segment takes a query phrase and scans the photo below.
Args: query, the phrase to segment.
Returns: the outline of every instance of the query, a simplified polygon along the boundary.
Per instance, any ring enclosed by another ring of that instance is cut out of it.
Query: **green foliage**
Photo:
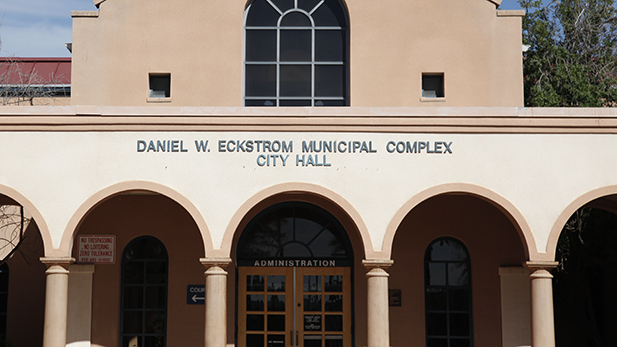
[[[540,0],[519,0],[520,5],[527,13],[523,20],[523,43],[529,47],[524,54],[524,89],[526,106],[535,107],[596,107],[617,106],[617,62],[615,54],[617,50],[617,12],[614,6],[614,0],[558,0],[545,4]]]

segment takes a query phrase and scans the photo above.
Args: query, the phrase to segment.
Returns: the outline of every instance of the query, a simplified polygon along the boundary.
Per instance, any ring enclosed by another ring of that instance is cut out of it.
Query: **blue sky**
[[[69,52],[65,47],[65,43],[72,42],[72,29],[71,10],[96,10],[92,0],[0,0],[0,16],[2,20],[0,24],[0,37],[2,44],[0,51],[0,56],[27,57],[71,57]],[[519,9],[516,0],[503,0],[500,9]]]
[[[3,20],[0,24],[0,37],[2,44],[0,56],[29,57],[69,57],[70,55],[64,44],[72,41],[72,29],[71,10],[96,10],[92,0],[0,0],[0,16]]]

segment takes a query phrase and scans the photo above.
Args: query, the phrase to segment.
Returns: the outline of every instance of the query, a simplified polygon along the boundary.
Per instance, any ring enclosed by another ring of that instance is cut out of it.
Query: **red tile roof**
[[[40,84],[67,85],[71,85],[71,58],[25,58],[10,57],[6,58],[0,58],[0,85],[15,84]],[[29,83],[28,78],[31,78]]]

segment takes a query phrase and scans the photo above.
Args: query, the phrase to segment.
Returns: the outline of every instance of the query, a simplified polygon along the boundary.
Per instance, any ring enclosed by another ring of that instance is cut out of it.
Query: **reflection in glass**
[[[164,326],[165,320],[165,311],[145,311],[145,333],[152,334],[159,334],[163,333]]]
[[[442,263],[427,263],[428,270],[426,273],[428,285],[433,286],[442,286],[446,285],[446,264]]]
[[[246,57],[247,61],[276,61],[276,30],[246,30]]]
[[[315,67],[315,95],[319,97],[335,97],[344,95],[344,67],[341,65],[322,65]]]
[[[312,12],[316,5],[317,6],[320,2],[320,0],[298,0],[298,7],[302,9],[309,13]]]
[[[245,27],[245,106],[348,106],[347,87],[348,83],[347,64],[348,39],[346,14],[339,0],[252,0],[249,5]],[[295,62],[303,62],[306,66],[296,66],[290,69],[286,67]],[[316,97],[331,98],[331,100],[316,100]],[[262,65],[275,68],[258,68]]]
[[[247,275],[247,291],[264,291],[264,276],[262,275]]]
[[[145,236],[134,239],[127,245],[122,255],[121,332],[120,338],[123,344],[138,343],[142,346],[162,347],[166,345],[167,291],[167,273],[168,261],[166,249],[162,243],[154,237]]]
[[[321,311],[321,295],[304,295],[304,311]]]
[[[313,205],[293,202],[275,205],[253,219],[243,232],[238,248],[238,259],[245,260],[252,266],[255,259],[293,259],[318,257],[324,259],[352,259],[352,254],[345,230],[340,225],[331,214]],[[288,69],[295,66],[287,66]]]
[[[326,295],[325,307],[325,311],[330,312],[342,312],[343,308],[343,296],[341,295]]]
[[[271,96],[276,94],[276,65],[249,65],[247,64],[245,68],[245,92],[247,96]]]
[[[339,275],[336,275],[332,276],[329,275],[325,276],[325,291],[328,292],[342,292],[343,290],[343,276]]]
[[[307,16],[300,12],[290,12],[283,17],[280,24],[282,26],[298,26],[309,27],[311,26],[311,22],[309,18]]]
[[[273,292],[284,292],[285,290],[285,276],[283,275],[269,275],[268,278],[268,291]]]
[[[278,20],[280,16],[278,12],[265,0],[256,0],[252,2],[245,26],[276,26]]]
[[[312,43],[312,35],[310,30],[280,30],[280,59],[284,61],[311,61]]]
[[[425,254],[425,301],[427,346],[458,346],[471,347],[472,326],[471,307],[471,273],[469,256],[466,248],[462,242],[450,237],[444,237],[433,241],[429,246]]]
[[[345,39],[344,32],[340,30],[317,30],[315,33],[315,61],[332,62],[339,62],[344,60],[344,41]]]
[[[279,67],[280,71],[280,96],[287,96],[298,97],[303,96],[311,96],[311,65],[282,65]]]
[[[285,311],[285,295],[268,295],[268,311]]]
[[[283,13],[294,7],[294,0],[271,0],[274,5]]]
[[[319,275],[304,275],[304,291],[307,292],[320,292],[321,290],[321,276]]]
[[[260,295],[251,294],[247,295],[247,300],[246,307],[247,311],[264,311],[264,295]]]
[[[442,238],[432,243],[427,252],[427,260],[434,261],[465,261],[468,257],[466,249],[464,245],[459,241],[452,238]]]
[[[467,264],[465,263],[448,263],[448,285],[453,286],[461,286],[466,285],[468,281],[468,277]]]

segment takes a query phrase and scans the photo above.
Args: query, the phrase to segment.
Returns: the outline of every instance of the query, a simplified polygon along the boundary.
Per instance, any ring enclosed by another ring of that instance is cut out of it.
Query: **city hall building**
[[[569,217],[584,205],[616,210],[617,179],[614,149],[617,145],[617,112],[607,109],[523,109],[521,11],[499,11],[499,0],[248,0],[95,0],[98,11],[73,11],[71,106],[4,107],[0,109],[0,144],[3,153],[0,174],[0,201],[29,223],[16,223],[12,233],[23,240],[0,272],[0,321],[4,338],[12,346],[132,347],[193,346],[220,347],[460,347],[517,346],[554,347],[552,277],[558,236]]]

